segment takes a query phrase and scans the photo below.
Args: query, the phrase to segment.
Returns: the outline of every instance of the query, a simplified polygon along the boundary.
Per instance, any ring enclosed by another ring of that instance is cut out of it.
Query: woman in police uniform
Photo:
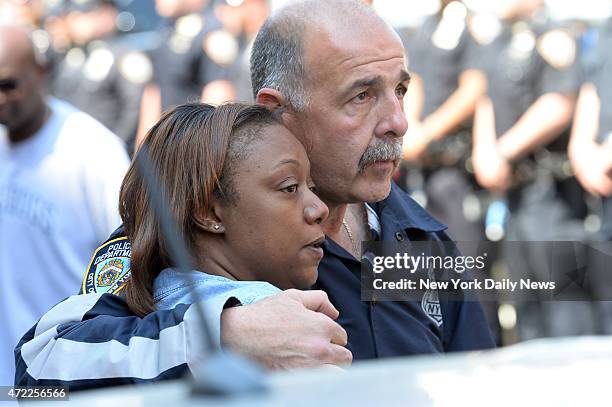
[[[145,143],[171,212],[193,253],[194,271],[181,273],[172,268],[167,244],[147,191],[145,180],[134,161],[121,187],[120,210],[126,233],[131,243],[131,277],[123,291],[131,310],[141,316],[158,309],[170,309],[181,303],[190,303],[200,298],[231,295],[243,304],[251,303],[289,288],[308,288],[316,281],[318,264],[323,256],[322,244],[325,238],[321,224],[328,214],[327,208],[312,191],[314,187],[310,178],[310,164],[303,147],[293,135],[279,123],[264,106],[229,104],[215,108],[209,105],[194,103],[179,106],[165,114],[148,134]]]

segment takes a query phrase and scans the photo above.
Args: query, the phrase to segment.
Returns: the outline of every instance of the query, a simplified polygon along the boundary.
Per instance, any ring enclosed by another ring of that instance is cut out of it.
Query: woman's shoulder
[[[244,305],[258,301],[282,291],[270,283],[262,281],[236,281],[220,276],[208,274],[200,271],[194,270],[187,272],[179,271],[175,269],[170,268],[162,270],[154,282],[153,295],[159,309],[171,308],[180,303],[192,303],[203,299],[212,300],[217,297],[234,298]]]

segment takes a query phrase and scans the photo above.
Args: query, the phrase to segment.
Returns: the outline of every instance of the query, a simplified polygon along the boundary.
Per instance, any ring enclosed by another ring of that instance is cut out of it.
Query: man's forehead
[[[0,78],[4,79],[6,78],[18,76],[24,72],[27,67],[23,64],[19,64],[14,57],[6,55],[0,55]]]
[[[339,15],[334,13],[323,17],[313,22],[306,29],[306,34],[313,39],[325,41],[338,48],[347,48],[361,46],[369,44],[373,45],[395,43],[401,47],[402,43],[399,37],[393,29],[383,20],[377,14],[350,13],[350,15]]]
[[[0,79],[4,79],[8,78],[13,77],[18,70],[16,69],[15,68],[15,64],[5,58],[3,58],[0,54]]]
[[[0,66],[4,67],[8,66],[15,67],[23,67],[34,61],[32,45],[27,33],[21,27],[5,27],[0,29]]]
[[[14,59],[13,55],[10,51],[5,41],[1,40],[0,41],[0,67],[3,67],[12,63],[10,61]]]
[[[309,30],[305,43],[304,52],[306,59],[307,70],[315,76],[325,76],[336,73],[342,76],[349,75],[362,75],[370,66],[376,66],[382,74],[393,76],[404,76],[406,69],[405,51],[398,36],[384,27],[378,27],[366,31],[347,29],[315,30]]]

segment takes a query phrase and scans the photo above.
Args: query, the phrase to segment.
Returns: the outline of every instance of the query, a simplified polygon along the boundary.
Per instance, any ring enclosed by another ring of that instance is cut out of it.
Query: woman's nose
[[[309,191],[310,196],[306,205],[304,209],[304,213],[305,219],[308,224],[320,224],[326,220],[329,214],[328,208],[313,192]]]

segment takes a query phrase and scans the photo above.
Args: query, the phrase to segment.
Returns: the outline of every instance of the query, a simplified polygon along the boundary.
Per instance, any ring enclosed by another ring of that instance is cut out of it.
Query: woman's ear
[[[200,228],[205,231],[216,234],[221,234],[225,233],[225,228],[220,218],[217,214],[218,210],[217,211],[214,204],[211,208],[208,214],[195,214],[193,217],[194,223]]]

